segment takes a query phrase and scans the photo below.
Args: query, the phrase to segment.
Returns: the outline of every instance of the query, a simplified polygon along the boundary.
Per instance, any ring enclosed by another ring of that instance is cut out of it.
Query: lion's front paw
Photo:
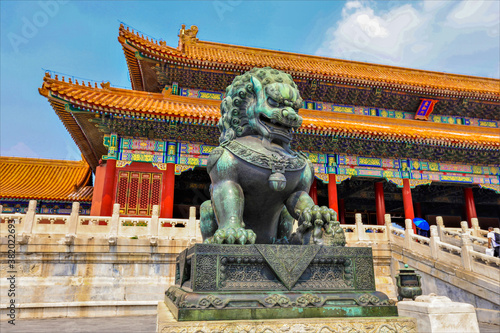
[[[205,243],[226,244],[235,244],[235,243],[244,245],[245,244],[254,244],[256,240],[256,235],[251,229],[237,228],[233,228],[229,227],[229,228],[218,229],[215,233],[213,237],[211,237],[205,241]]]
[[[320,206],[315,205],[305,209],[301,212],[299,222],[301,225],[297,231],[303,234],[312,228],[313,228],[312,235],[312,239],[315,244],[322,245],[323,243],[323,229],[327,234],[331,234],[333,232],[332,228],[332,224],[337,218],[337,214],[334,210],[329,208],[325,206],[320,207]]]

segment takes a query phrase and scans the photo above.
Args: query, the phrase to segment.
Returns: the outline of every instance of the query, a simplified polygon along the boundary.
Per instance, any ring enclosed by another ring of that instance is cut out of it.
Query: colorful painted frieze
[[[196,89],[186,88],[180,88],[177,93],[181,96],[196,98],[214,100],[218,100],[222,101],[225,96],[226,95],[222,92]]]
[[[395,168],[399,168],[401,163],[399,159],[391,159],[371,157],[355,156],[341,155],[337,155],[337,164],[342,165],[348,165],[359,166],[372,167]]]
[[[338,166],[336,171],[338,175],[360,176],[373,177],[385,177],[383,178],[392,177],[403,177],[400,171],[396,169],[390,169],[370,167],[348,166]]]
[[[303,153],[308,159],[311,163],[313,163],[326,164],[328,159],[326,154],[322,154],[306,152],[303,152]]]
[[[326,168],[324,164],[314,164],[313,162],[313,167],[315,175],[316,174],[326,174],[328,173],[327,166]]]
[[[481,174],[488,175],[499,175],[499,168],[495,166],[488,166],[466,165],[448,163],[432,162],[416,160],[410,160],[411,169],[415,170],[428,171],[454,172],[467,173]]]
[[[111,159],[117,159],[118,157],[118,150],[119,152],[118,143],[118,136],[115,134],[111,134],[109,135],[105,135],[103,139],[103,145],[108,148],[108,154],[104,156],[103,157],[104,160]]]
[[[127,138],[120,138],[120,148],[126,150],[135,150],[150,151],[161,152],[165,151],[166,142],[162,141],[150,140],[146,140]]]
[[[361,115],[375,116],[399,119],[415,119],[417,112],[407,112],[390,109],[363,107],[329,103],[319,101],[305,100],[303,106],[304,109]],[[475,126],[495,128],[499,128],[500,124],[494,120],[486,120],[474,118],[452,116],[446,115],[429,115],[428,121],[447,124]],[[188,88],[181,88],[166,86],[167,90],[172,89],[172,94],[188,97],[222,101],[226,94],[218,91],[212,91]]]
[[[193,166],[206,166],[208,161],[208,157],[195,156],[187,155],[181,155],[178,159],[178,164],[183,164]]]
[[[428,172],[424,171],[422,172],[417,172],[413,171],[412,174],[412,179],[418,179],[436,181],[457,183],[476,184],[499,184],[499,180],[498,176],[492,175],[479,175],[459,173],[454,173]]]
[[[162,163],[164,159],[164,155],[163,152],[146,151],[138,150],[121,150],[119,156],[122,161],[144,162],[153,163]]]
[[[362,156],[335,154],[324,154],[312,152],[303,152],[313,166],[316,177],[325,183],[329,181],[329,174],[335,174],[341,177],[361,176],[366,177],[376,177],[390,179],[400,179],[405,178],[412,179],[416,182],[432,182],[432,181],[453,183],[495,185],[499,185],[499,166],[485,166],[425,161],[414,159],[393,159],[368,156]],[[202,144],[187,142],[170,142],[130,138],[120,138],[113,134],[105,136],[105,144],[108,148],[108,158],[117,157],[117,167],[122,167],[134,162],[141,162],[152,163],[156,166],[166,166],[166,163],[176,163],[176,174],[198,167],[206,167],[209,154],[216,147]],[[363,111],[362,108],[355,108],[354,112]]]
[[[178,150],[180,154],[199,155],[209,155],[210,153],[217,146],[210,146],[202,144],[192,143],[186,142],[182,142],[178,144]]]

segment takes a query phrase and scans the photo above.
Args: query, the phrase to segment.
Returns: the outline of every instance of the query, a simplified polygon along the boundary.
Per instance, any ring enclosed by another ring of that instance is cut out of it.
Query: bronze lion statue
[[[323,233],[344,235],[337,221],[337,213],[330,208],[316,206],[308,193],[314,177],[312,165],[303,154],[293,151],[290,146],[293,130],[299,128],[303,120],[297,113],[303,102],[296,85],[289,74],[268,67],[254,69],[235,78],[233,82],[226,90],[226,96],[221,105],[221,116],[218,126],[221,132],[220,145],[212,151],[208,159],[207,170],[211,179],[211,199],[202,204],[200,225],[203,238],[205,243],[247,244],[260,243],[322,244]],[[298,229],[292,234],[294,220],[298,221]]]

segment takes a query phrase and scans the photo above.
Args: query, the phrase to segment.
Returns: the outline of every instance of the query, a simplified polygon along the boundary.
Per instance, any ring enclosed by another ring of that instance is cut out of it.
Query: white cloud
[[[361,8],[363,7],[362,3],[359,1],[348,1],[345,5],[343,11],[343,13],[352,9]]]
[[[441,71],[480,76],[499,77],[500,50],[499,29],[500,21],[499,17],[500,1],[435,1],[427,0],[402,4],[394,4],[391,8],[384,10],[379,9],[376,2],[348,1],[342,11],[342,19],[326,31],[324,41],[317,53],[319,55],[345,59]]]
[[[447,16],[445,24],[449,27],[455,29],[485,30],[488,35],[492,37],[498,37],[499,35],[500,6],[498,1],[481,1],[477,0],[475,1],[463,1],[452,10]]]
[[[382,27],[378,19],[376,18],[371,18],[366,14],[362,14],[358,16],[357,16],[356,20],[360,27],[368,36],[373,37],[387,37],[388,33],[386,28]]]

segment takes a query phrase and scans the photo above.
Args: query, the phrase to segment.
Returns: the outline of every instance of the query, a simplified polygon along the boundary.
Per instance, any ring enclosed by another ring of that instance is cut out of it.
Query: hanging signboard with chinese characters
[[[428,120],[430,114],[432,113],[434,106],[438,101],[439,100],[423,99],[415,115],[415,119],[420,120]]]

